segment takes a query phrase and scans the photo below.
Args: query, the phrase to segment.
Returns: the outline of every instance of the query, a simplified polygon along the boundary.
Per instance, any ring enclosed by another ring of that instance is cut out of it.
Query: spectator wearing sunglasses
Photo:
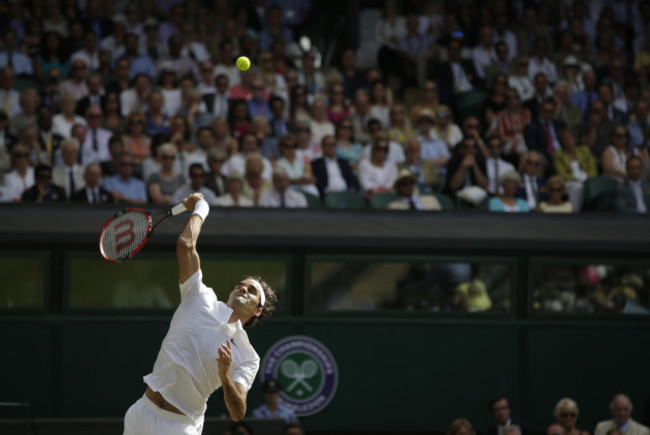
[[[564,430],[566,435],[589,435],[588,431],[576,428],[576,424],[579,413],[579,410],[576,402],[570,398],[561,398],[556,405],[554,411],[554,415],[556,418],[558,423]]]
[[[66,202],[66,194],[64,189],[56,184],[52,184],[52,169],[49,165],[40,164],[34,169],[35,184],[31,187],[23,192],[22,197],[22,202],[36,202],[40,203],[49,202]]]
[[[104,180],[103,187],[112,194],[116,201],[139,205],[143,205],[147,203],[147,189],[145,183],[133,176],[134,168],[134,159],[130,153],[124,152],[119,156],[117,164],[117,174],[114,175]]]
[[[180,203],[185,198],[193,193],[200,193],[203,195],[203,199],[211,206],[217,205],[217,198],[213,191],[204,185],[207,174],[201,163],[194,163],[190,165],[188,173],[189,175],[189,184],[185,184],[177,189],[173,197],[173,203]]]
[[[11,164],[12,170],[4,176],[4,186],[0,186],[0,202],[20,202],[23,192],[30,188],[34,185],[34,169],[30,163],[30,151],[28,147],[22,144],[16,144],[11,151]]]
[[[205,186],[211,189],[218,197],[225,194],[227,189],[227,178],[222,172],[222,168],[227,156],[225,149],[214,147],[208,151],[208,157],[207,159],[210,170],[206,176],[205,182]]]
[[[447,183],[443,191],[449,195],[454,196],[459,192],[468,189],[468,192],[476,191],[480,191],[477,187],[484,191],[482,196],[485,196],[488,186],[487,172],[484,157],[478,152],[478,144],[474,138],[466,136],[455,148],[453,157],[449,161],[447,167]],[[476,195],[477,203],[480,201]]]
[[[153,174],[147,179],[147,184],[149,195],[153,203],[157,204],[172,205],[174,193],[185,183],[185,179],[180,173],[174,170],[174,164],[177,157],[177,149],[172,143],[166,143],[157,148],[157,152],[161,167],[159,171]]]
[[[500,175],[499,180],[498,179],[501,193],[497,196],[490,198],[488,205],[488,210],[494,212],[529,212],[530,210],[525,200],[514,197],[518,187],[521,182],[521,176],[515,171],[508,171]]]
[[[548,200],[548,193],[545,179],[540,176],[541,172],[540,167],[542,163],[542,155],[534,151],[531,151],[524,154],[522,157],[519,170],[522,177],[522,182],[516,193],[516,196],[526,201],[530,210],[535,210],[540,202]]]
[[[431,195],[419,195],[416,189],[417,180],[415,175],[409,169],[401,169],[395,182],[394,187],[395,191],[400,195],[400,198],[388,204],[388,209],[401,210],[440,210],[441,206],[437,199]]]
[[[367,197],[379,192],[386,192],[391,189],[397,177],[397,168],[396,164],[388,160],[389,143],[387,139],[383,138],[373,140],[370,157],[366,159],[362,159],[359,165],[359,180],[362,191]]]
[[[277,167],[284,169],[289,178],[290,185],[298,189],[318,197],[319,193],[314,183],[316,181],[312,172],[312,168],[310,164],[303,161],[297,154],[298,145],[295,136],[291,135],[286,135],[279,139],[279,149],[281,156],[277,162]]]

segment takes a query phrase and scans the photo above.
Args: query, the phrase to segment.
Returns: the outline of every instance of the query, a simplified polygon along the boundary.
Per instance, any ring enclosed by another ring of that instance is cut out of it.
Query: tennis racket
[[[185,206],[181,203],[165,211],[152,214],[142,209],[133,207],[122,210],[111,217],[104,225],[101,231],[99,239],[99,249],[102,256],[105,260],[116,263],[129,259],[136,255],[144,246],[151,235],[168,217],[178,215],[186,210]],[[164,216],[154,225],[152,225],[152,216],[160,216]]]

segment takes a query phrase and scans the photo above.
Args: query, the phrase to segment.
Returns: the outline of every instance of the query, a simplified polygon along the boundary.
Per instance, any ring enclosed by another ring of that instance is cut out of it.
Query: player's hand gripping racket
[[[101,231],[99,239],[99,249],[103,258],[111,262],[118,263],[124,260],[131,258],[143,248],[151,235],[168,217],[178,215],[186,210],[185,206],[181,203],[163,212],[152,214],[142,209],[133,207],[122,210],[111,217],[104,225]],[[155,225],[152,225],[152,216],[158,216],[164,215]]]

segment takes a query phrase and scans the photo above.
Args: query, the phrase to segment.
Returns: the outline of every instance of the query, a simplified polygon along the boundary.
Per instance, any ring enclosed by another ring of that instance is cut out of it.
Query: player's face
[[[232,307],[237,307],[247,312],[251,315],[254,315],[259,312],[260,308],[258,308],[261,296],[253,283],[253,279],[245,279],[236,285],[232,292],[230,294],[228,301],[228,305]]]

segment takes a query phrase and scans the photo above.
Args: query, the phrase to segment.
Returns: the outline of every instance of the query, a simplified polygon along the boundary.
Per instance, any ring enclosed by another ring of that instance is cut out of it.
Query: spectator
[[[554,409],[554,415],[561,428],[563,431],[562,435],[589,435],[588,431],[579,429],[575,426],[579,415],[579,410],[576,402],[569,398],[562,398],[556,405]]]
[[[433,131],[433,127],[435,120],[435,115],[427,108],[421,110],[416,121],[416,128],[418,132],[418,139],[421,145],[421,158],[425,161],[435,161],[441,173],[445,173],[447,165],[451,155],[446,143],[434,137]]]
[[[120,103],[122,116],[127,117],[131,114],[140,113],[145,113],[148,109],[148,102],[151,89],[149,77],[145,74],[139,73],[132,78],[130,87],[122,91],[120,95]]]
[[[312,101],[317,98],[322,96],[325,92],[325,76],[316,66],[316,51],[312,49],[304,52],[302,59],[302,68],[298,72],[298,83],[303,86],[309,101]]]
[[[88,88],[86,83],[87,71],[87,64],[81,59],[71,60],[70,74],[69,72],[69,79],[63,81],[60,86],[60,93],[69,93],[73,95],[76,101],[79,101],[88,95]]]
[[[169,116],[165,111],[165,98],[163,92],[159,91],[152,91],[148,97],[148,109],[145,113],[146,127],[145,133],[149,136],[153,136],[157,134],[163,134],[170,135],[169,122]]]
[[[498,74],[502,75],[504,81],[507,88],[507,76],[510,71],[510,57],[508,45],[502,40],[495,44],[494,48],[495,58],[485,67],[484,72],[485,76],[484,80],[486,84],[492,84],[495,77]]]
[[[482,25],[479,32],[479,42],[472,50],[472,59],[474,63],[475,69],[479,77],[484,83],[489,83],[486,79],[485,69],[497,60],[494,44],[494,29],[488,25]]]
[[[320,145],[312,140],[310,127],[308,122],[302,121],[298,121],[295,125],[295,135],[298,146],[297,151],[298,156],[306,163],[308,163],[321,156],[321,149]]]
[[[511,409],[509,404],[509,400],[505,397],[498,397],[491,400],[489,404],[489,409],[494,417],[495,424],[484,431],[484,435],[530,435],[530,430],[525,424],[511,420]]]
[[[72,54],[71,59],[73,66],[76,60],[80,60],[84,62],[88,70],[92,71],[98,69],[100,65],[99,61],[98,52],[97,36],[93,30],[86,30],[83,37],[83,46]]]
[[[84,177],[85,167],[78,164],[80,149],[80,145],[76,139],[71,138],[63,141],[61,145],[61,156],[64,164],[55,166],[52,171],[52,175],[53,183],[64,188],[65,192],[65,197],[69,199],[80,189],[85,187]]]
[[[281,167],[279,167],[274,170],[272,179],[274,188],[261,195],[258,206],[263,207],[298,208],[307,208],[307,201],[304,195],[298,191],[289,188],[290,182],[289,174]]]
[[[210,171],[206,175],[205,186],[211,189],[218,197],[226,194],[227,182],[227,178],[222,172],[222,168],[227,156],[225,149],[213,147],[207,152],[207,160]],[[241,174],[238,175],[241,179]]]
[[[488,192],[493,195],[498,195],[503,193],[502,184],[501,186],[500,179],[501,175],[507,172],[516,171],[515,167],[501,157],[503,150],[503,143],[498,135],[490,135],[486,141],[486,145],[488,150],[488,155],[486,158],[486,166],[488,182]]]
[[[403,145],[411,138],[415,137],[415,132],[412,126],[409,118],[406,114],[406,109],[404,105],[400,104],[395,104],[390,109],[390,114],[389,112],[390,120],[387,135],[390,140],[398,142]]]
[[[357,60],[355,51],[351,48],[347,48],[343,50],[340,59],[340,69],[339,71],[342,76],[346,99],[352,100],[355,97],[357,90],[366,88],[367,82],[365,75],[361,70],[357,68]]]
[[[351,121],[348,119],[342,119],[336,126],[336,156],[346,161],[355,173],[358,169],[359,163],[363,155],[363,148],[361,144],[354,140],[353,129]],[[327,135],[323,137],[330,136],[331,135]]]
[[[348,118],[350,114],[350,109],[346,103],[343,85],[338,82],[336,82],[330,85],[329,90],[327,110],[327,115],[330,122],[335,125],[342,120]]]
[[[389,143],[387,139],[383,138],[375,138],[372,143],[370,158],[361,160],[359,167],[359,181],[362,191],[367,198],[375,193],[388,191],[392,188],[397,176],[397,168],[395,163],[388,161],[387,157],[389,149]]]
[[[400,195],[400,198],[388,204],[388,209],[399,210],[441,210],[441,206],[435,196],[429,195],[421,195],[417,192],[415,187],[417,183],[416,176],[409,169],[401,169],[398,174],[394,186],[396,193]]]
[[[279,147],[281,156],[276,163],[276,168],[282,168],[289,178],[289,184],[296,189],[316,196],[320,195],[316,187],[311,165],[298,157],[296,152],[298,146],[294,135],[287,135],[279,139]]]
[[[521,101],[527,101],[535,96],[535,88],[531,79],[528,74],[529,66],[529,58],[524,55],[520,55],[515,59],[513,70],[508,76],[508,86],[515,89],[517,91]]]
[[[294,124],[285,117],[285,100],[280,97],[274,96],[269,99],[269,105],[271,113],[271,116],[269,120],[271,125],[271,136],[277,139],[288,134],[293,133],[294,128]]]
[[[618,124],[612,129],[610,137],[610,145],[604,150],[601,158],[602,164],[602,171],[603,175],[611,177],[622,183],[626,176],[626,163],[629,157],[634,155],[629,143],[629,133],[626,127],[622,124]]]
[[[66,139],[71,137],[72,126],[78,124],[86,126],[86,121],[82,117],[75,114],[76,104],[77,100],[73,94],[67,93],[62,93],[59,101],[61,109],[61,113],[55,114],[52,121],[53,123],[52,131],[57,134]]]
[[[270,51],[273,40],[281,39],[288,42],[293,42],[294,38],[292,30],[288,26],[283,25],[282,21],[283,13],[282,8],[276,5],[272,5],[267,9],[266,16],[266,22],[259,35],[259,46],[261,51]]]
[[[589,120],[591,113],[592,103],[598,99],[596,75],[592,70],[590,70],[583,73],[583,87],[580,91],[573,90],[570,99],[570,103],[578,107],[584,120]]]
[[[129,59],[125,57],[121,57],[115,62],[114,71],[114,79],[106,85],[105,89],[107,93],[112,92],[116,92],[119,96],[131,86],[131,63]]]
[[[107,178],[104,180],[103,187],[112,194],[116,201],[140,205],[147,204],[147,192],[145,183],[133,176],[134,168],[134,160],[131,154],[127,152],[123,152],[118,158],[117,167],[117,174]]]
[[[445,84],[440,90],[440,102],[449,106],[453,105],[458,95],[468,92],[474,89],[481,89],[479,77],[475,69],[473,62],[469,60],[462,59],[461,54],[461,42],[453,38],[448,44],[448,60],[440,64],[438,84]]]
[[[630,145],[634,148],[644,147],[648,145],[648,137],[650,134],[650,125],[648,122],[648,103],[644,100],[640,99],[635,102],[633,112],[634,121],[628,123],[627,126],[630,137]]]
[[[477,435],[472,425],[468,420],[463,418],[460,418],[455,420],[451,423],[446,435]]]
[[[217,205],[224,207],[251,207],[255,204],[251,200],[241,195],[243,187],[244,181],[243,177],[238,172],[234,171],[226,178],[226,190],[224,194],[220,195],[217,199]]]
[[[500,175],[499,180],[499,184],[501,193],[497,196],[490,198],[488,205],[488,210],[494,212],[529,212],[530,210],[527,203],[522,199],[516,198],[515,194],[519,185],[521,182],[521,176],[515,171],[508,171]]]
[[[621,429],[625,435],[648,435],[650,432],[649,428],[637,422],[631,418],[633,407],[632,403],[628,396],[622,394],[618,394],[613,399],[610,405],[610,409],[613,419],[602,421],[598,423],[594,432],[594,435],[603,435],[607,434],[609,429],[616,427]]]
[[[582,92],[585,88],[583,76],[578,59],[572,55],[568,55],[562,59],[562,77],[567,83],[569,87],[570,95]]]
[[[119,157],[125,150],[124,142],[121,136],[117,135],[113,135],[109,141],[109,151],[111,158],[109,161],[101,162],[100,165],[102,172],[102,177],[108,177],[116,174],[118,165]],[[146,171],[146,164],[143,164],[143,172],[145,175],[149,175]],[[152,173],[158,170],[160,165],[156,169],[150,172]],[[86,135],[84,131],[83,139]]]
[[[447,166],[447,183],[445,187],[444,192],[450,195],[455,196],[465,189],[472,188],[467,191],[471,192],[470,197],[474,197],[474,200],[480,202],[479,196],[484,196],[488,187],[487,172],[484,158],[476,152],[478,146],[474,138],[466,136],[455,148],[454,153]],[[483,194],[477,194],[475,193],[483,190]],[[481,189],[477,191],[477,187]]]
[[[609,82],[604,82],[598,84],[598,99],[603,105],[607,119],[615,123],[625,123],[627,119],[626,113],[615,107],[614,102],[614,92],[612,84]]]
[[[351,114],[350,118],[353,128],[353,135],[357,141],[363,145],[368,143],[371,139],[368,124],[369,120],[372,119],[370,115],[371,106],[369,97],[366,91],[360,88],[355,94],[353,102],[353,106],[354,110],[351,110]]]
[[[276,71],[273,61],[273,54],[270,52],[262,52],[259,57],[260,68],[259,69],[259,74],[266,89],[268,92],[264,95],[267,102],[271,95],[275,95],[284,99],[288,99],[288,89],[287,84],[283,76]]]
[[[421,193],[430,193],[438,190],[440,182],[440,174],[435,160],[421,160],[421,144],[417,138],[409,138],[405,145],[405,152],[406,160],[398,164],[398,170],[407,169],[411,171],[416,178],[416,188]]]
[[[635,213],[648,213],[650,210],[650,184],[642,180],[643,166],[642,160],[635,156],[627,158],[626,167],[626,171],[627,175],[622,184],[618,189],[616,200],[616,210],[619,211]]]
[[[11,148],[11,168],[13,169],[4,176],[4,191],[0,191],[0,202],[20,202],[23,192],[32,187],[35,181],[34,176],[34,169],[30,164],[30,149],[26,146],[20,143]]]
[[[14,89],[15,81],[15,74],[12,67],[6,66],[0,70],[0,108],[8,115],[9,119],[14,116],[20,113],[20,105],[19,101],[20,97],[20,92]]]
[[[252,153],[259,153],[259,141],[256,135],[252,132],[248,132],[240,138],[239,151],[238,153],[232,155],[225,163],[222,169],[223,175],[229,175],[230,171],[235,171],[246,174],[245,166],[248,155]],[[266,180],[270,180],[272,175],[272,166],[269,160],[263,157],[262,158],[263,170],[261,175]]]
[[[539,109],[543,103],[545,101],[552,97],[552,95],[546,75],[540,71],[534,77],[533,81],[534,89],[534,93],[532,97],[524,101],[523,106],[529,110],[533,119],[537,119],[539,115]]]
[[[258,205],[261,196],[265,193],[273,188],[273,185],[269,179],[265,179],[262,175],[264,170],[264,160],[260,153],[252,152],[245,156],[245,172],[244,177],[245,181],[242,191],[242,196],[252,201],[254,205]]]
[[[251,118],[247,103],[245,100],[241,99],[231,100],[231,105],[228,114],[228,123],[232,134],[235,139],[241,140],[241,137],[251,129]]]
[[[136,165],[141,165],[144,160],[151,155],[151,139],[146,133],[146,117],[142,114],[135,113],[127,117],[126,124],[125,134],[123,137],[125,151],[131,155]]]
[[[520,164],[519,171],[522,175],[522,185],[518,188],[516,197],[526,200],[530,210],[535,210],[540,202],[548,199],[546,184],[545,180],[539,177],[540,171],[540,167],[542,163],[542,156],[538,153],[534,151],[530,151],[523,155]]]
[[[14,135],[18,134],[27,126],[37,126],[37,110],[40,104],[40,99],[37,91],[32,88],[21,90],[19,101],[21,112],[11,117],[9,124],[9,132]]]
[[[496,115],[506,108],[507,98],[507,76],[500,72],[498,72],[492,75],[492,81],[489,82],[490,84],[489,94],[484,101],[484,116],[486,125],[491,126],[495,120]]]
[[[586,179],[597,175],[597,168],[595,160],[589,148],[584,145],[576,146],[575,136],[568,129],[560,132],[559,137],[562,148],[553,155],[555,171],[566,181],[565,185],[569,199],[575,211],[581,211],[583,200],[583,184]]]
[[[403,146],[399,143],[393,140],[388,140],[384,130],[381,121],[374,118],[368,121],[369,131],[373,142],[378,139],[387,139],[389,146],[387,160],[395,164],[402,163],[405,159]],[[363,153],[363,158],[369,159],[371,154],[372,149],[371,144],[367,144],[364,148]]]
[[[86,168],[84,174],[85,188],[79,190],[71,196],[72,201],[81,203],[96,204],[113,203],[114,199],[111,193],[105,189],[100,184],[102,171],[100,165],[96,164],[89,164]]]
[[[205,103],[207,112],[211,114],[212,116],[217,117],[227,118],[228,114],[228,109],[230,94],[228,77],[224,74],[219,74],[214,79],[214,86],[211,92],[203,92],[203,102]]]
[[[422,109],[429,109],[433,113],[437,113],[439,104],[438,97],[438,86],[434,81],[426,80],[420,90],[419,94],[420,98],[419,102],[412,106],[409,112],[409,117],[412,122],[415,123]]]
[[[210,127],[213,132],[214,143],[214,147],[224,150],[227,156],[236,152],[237,142],[231,137],[230,129],[226,118],[218,117],[214,117],[211,122]]]
[[[312,112],[311,113],[310,128],[313,140],[319,143],[325,135],[335,135],[335,128],[333,123],[328,118],[327,106],[325,100],[321,99],[316,99],[311,108]]]
[[[219,55],[218,57],[219,61],[215,64],[213,72],[213,77],[217,77],[220,75],[225,75],[231,87],[239,84],[241,80],[239,71],[234,63],[235,55],[233,41],[229,38],[223,38],[219,44]]]
[[[159,93],[161,94],[162,107],[159,109],[161,113],[157,116],[164,116],[168,117],[176,115],[181,110],[182,102],[182,94],[177,81],[177,73],[170,64],[161,64],[159,71],[158,78]],[[149,110],[152,111],[150,99],[149,104]],[[160,125],[160,118],[157,124]]]
[[[337,156],[337,141],[333,136],[327,135],[322,140],[322,157],[314,159],[311,163],[312,171],[315,178],[315,183],[321,197],[325,196],[328,192],[353,191],[359,191],[359,184],[348,162],[344,159]]]
[[[151,175],[147,180],[147,185],[149,196],[154,204],[172,205],[175,193],[179,188],[185,184],[185,179],[182,174],[174,170],[174,163],[177,157],[177,149],[172,143],[166,143],[157,148],[157,153],[162,166],[159,171]]]
[[[102,127],[110,131],[114,134],[122,133],[124,126],[124,119],[121,114],[119,97],[119,93],[113,91],[109,91],[101,98],[101,106],[103,114],[104,114]]]
[[[49,202],[66,202],[66,194],[63,188],[52,183],[52,170],[50,166],[42,164],[38,164],[34,170],[34,174],[35,184],[22,193],[22,202],[36,202],[40,203]]]
[[[435,117],[435,124],[431,130],[433,139],[439,140],[445,143],[450,151],[462,140],[463,135],[459,127],[453,121],[451,109],[445,105],[439,105],[437,113]]]
[[[558,75],[556,66],[548,57],[547,53],[548,49],[548,44],[546,39],[542,38],[538,38],[534,43],[533,54],[530,59],[529,76],[532,80],[539,72],[543,73],[550,84],[553,85],[558,81]]]
[[[87,109],[91,106],[96,106],[101,107],[102,103],[102,98],[105,92],[102,86],[102,79],[100,75],[96,73],[93,73],[87,76],[86,83],[89,92],[84,98],[78,101],[76,111],[78,115],[85,116]]]
[[[193,193],[201,193],[207,203],[211,206],[217,206],[217,198],[213,191],[205,186],[206,172],[203,166],[197,162],[190,165],[188,172],[190,183],[181,185],[174,193],[172,202],[176,204],[181,202],[184,198]]]
[[[0,68],[10,66],[17,76],[33,76],[34,74],[31,59],[22,52],[17,44],[18,40],[17,35],[15,30],[11,28],[5,28],[3,35],[4,50],[0,51]]]
[[[571,202],[565,200],[566,189],[564,180],[559,176],[552,176],[547,181],[547,185],[548,199],[539,203],[536,211],[547,213],[573,213],[575,210]]]
[[[81,158],[85,158],[90,149],[96,157],[96,161],[92,161],[95,163],[106,161],[111,159],[108,143],[113,134],[110,130],[102,128],[103,120],[102,109],[98,106],[90,106],[86,111],[87,132],[85,140],[82,146],[83,150]],[[87,164],[91,162],[82,159],[83,164]]]
[[[2,177],[5,173],[9,171],[11,165],[10,160],[10,151],[17,141],[18,139],[8,132],[8,116],[4,111],[0,110],[0,177]]]
[[[560,81],[555,86],[553,90],[553,99],[555,103],[555,112],[553,118],[565,124],[574,134],[578,134],[583,122],[583,119],[580,113],[580,109],[570,103],[570,92],[568,84],[564,81]]]
[[[589,121],[583,125],[580,136],[582,140],[591,150],[593,155],[599,158],[605,149],[610,143],[611,133],[615,124],[606,117],[605,110],[603,103],[597,100],[592,103]]]
[[[295,122],[309,122],[311,119],[311,110],[309,101],[307,96],[306,89],[303,85],[294,85],[290,90],[290,95],[289,120]],[[319,96],[320,99],[323,96]]]
[[[550,99],[543,102],[539,111],[539,117],[526,126],[524,133],[527,146],[529,150],[534,151],[544,156],[545,160],[544,163],[546,172],[553,172],[549,170],[552,166],[554,153],[562,148],[559,139],[559,132],[566,128],[566,124],[562,121],[557,119],[552,119],[556,111],[556,106],[554,100]]]

